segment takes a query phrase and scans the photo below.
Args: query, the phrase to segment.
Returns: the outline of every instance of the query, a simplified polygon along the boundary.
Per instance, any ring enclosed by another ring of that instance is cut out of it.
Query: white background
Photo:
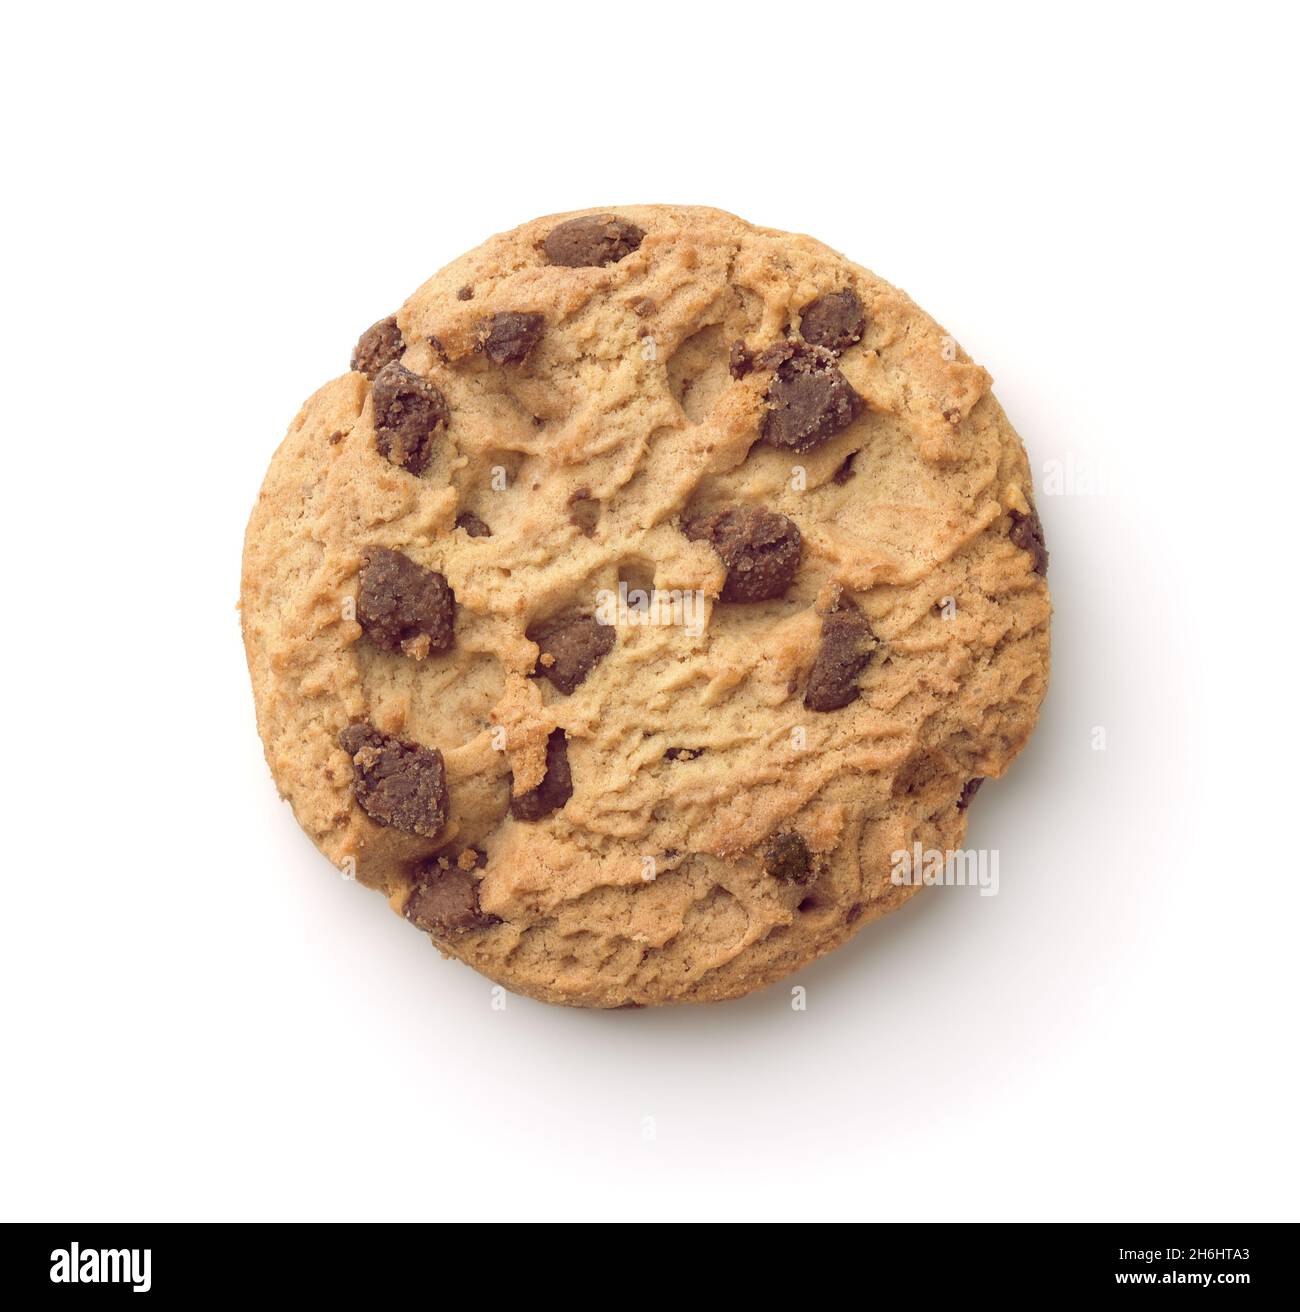
[[[389,4],[22,7],[6,19],[4,266],[6,633],[0,1215],[11,1218],[1296,1219],[1295,577],[1296,473],[1295,38],[1279,6]],[[256,736],[235,613],[243,526],[272,451],[305,396],[345,368],[355,336],[447,261],[494,232],[549,211],[644,201],[710,203],[771,226],[811,232],[906,289],[989,368],[1041,481],[1049,460],[1106,478],[1106,495],[1041,495],[1056,607],[1053,684],[1038,732],[1011,774],[975,799],[969,845],[1000,850],[1001,895],[934,889],[785,986],[718,1008],[589,1014],[515,1000],[493,1012],[486,981],[438,955],[376,896],[337,877],[277,800]]]

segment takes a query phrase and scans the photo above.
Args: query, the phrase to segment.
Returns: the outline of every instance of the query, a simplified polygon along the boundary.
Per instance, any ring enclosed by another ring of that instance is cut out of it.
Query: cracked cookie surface
[[[1003,773],[1030,735],[1047,684],[1050,616],[1046,548],[1023,447],[990,390],[990,376],[903,293],[812,239],[757,227],[715,209],[629,205],[540,219],[493,238],[445,268],[355,342],[351,369],[308,399],[273,460],[247,530],[240,596],[260,733],[276,784],[324,855],[376,890],[439,947],[513,990],[552,1002],[609,1007],[738,997],[825,953],[917,891],[890,882],[892,852],[960,847],[976,788]]]

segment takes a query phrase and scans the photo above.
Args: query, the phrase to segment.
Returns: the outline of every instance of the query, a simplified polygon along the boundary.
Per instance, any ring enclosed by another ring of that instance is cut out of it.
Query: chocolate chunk
[[[820,297],[805,307],[801,313],[800,333],[805,341],[812,345],[823,347],[837,353],[861,340],[866,326],[866,317],[860,298],[851,288]]]
[[[360,572],[356,604],[356,618],[369,639],[379,647],[389,650],[403,649],[420,660],[428,651],[444,651],[452,645],[456,601],[443,575],[421,566],[400,552],[387,549],[375,549],[367,553],[366,563]]]
[[[753,360],[743,340],[738,339],[730,345],[728,361],[730,374],[733,379],[739,380],[745,377],[753,368]]]
[[[665,751],[664,759],[671,761],[690,761],[696,759],[705,753],[706,748],[671,747]]]
[[[639,297],[631,303],[631,307],[638,316],[644,318],[654,313],[657,307],[655,301],[649,297]]]
[[[788,338],[783,339],[765,348],[753,356],[753,366],[762,371],[775,370],[785,362],[790,360],[802,349],[798,343]]]
[[[404,914],[409,921],[428,933],[455,933],[484,928],[500,923],[499,918],[483,912],[479,904],[479,880],[460,865],[440,856],[422,868],[404,906]]]
[[[866,618],[842,597],[834,609],[823,618],[820,647],[811,669],[804,702],[808,709],[821,712],[839,709],[851,703],[859,697],[858,678],[867,665],[876,644]]]
[[[783,596],[795,578],[801,556],[801,536],[796,525],[787,517],[760,507],[743,507],[719,512],[690,520],[682,526],[688,539],[709,541],[727,568],[727,576],[721,595],[723,602],[754,602],[774,599]]]
[[[775,835],[763,848],[763,864],[765,872],[779,880],[799,884],[806,884],[812,880],[814,873],[812,855],[804,838],[795,831],[785,831]]]
[[[457,516],[455,527],[462,529],[472,538],[488,537],[492,535],[489,526],[478,516],[470,511],[463,511]]]
[[[355,347],[351,359],[351,370],[363,372],[371,381],[387,365],[399,359],[405,350],[405,343],[394,316],[390,316],[375,323],[362,334]]]
[[[456,292],[457,299],[463,302],[471,300],[474,294],[474,288],[470,285],[464,285]]]
[[[348,726],[339,736],[340,745],[353,759],[354,793],[363,810],[378,824],[423,837],[435,837],[447,821],[448,797],[442,753],[386,734],[361,721]]]
[[[756,362],[761,367],[775,367],[776,373],[766,393],[767,411],[762,422],[762,435],[771,444],[798,452],[806,451],[827,440],[850,425],[864,409],[864,402],[835,364],[833,355],[822,348],[788,343],[762,353]]]
[[[550,264],[568,267],[602,266],[617,262],[639,247],[645,234],[638,226],[612,215],[574,218],[559,225],[548,234],[543,243],[543,250]]]
[[[572,778],[567,753],[567,740],[563,729],[557,728],[549,735],[546,753],[546,771],[542,782],[535,788],[511,798],[510,810],[513,817],[522,821],[536,821],[563,807],[573,794]]]
[[[1012,525],[1009,535],[1011,542],[1020,549],[1030,553],[1033,559],[1033,570],[1043,576],[1047,572],[1049,557],[1040,518],[1036,509],[1031,506],[1030,513],[1026,514],[1014,510],[1010,511]]]
[[[372,388],[377,449],[387,459],[414,474],[422,473],[430,463],[433,433],[448,423],[449,412],[443,395],[433,383],[418,376],[395,362],[389,362],[375,377]]]
[[[968,807],[973,797],[985,781],[983,777],[974,777],[967,781],[963,787],[957,805],[957,810],[964,811]]]
[[[612,626],[599,624],[593,617],[577,616],[543,623],[528,629],[527,637],[539,646],[541,656],[551,656],[549,664],[539,659],[537,673],[545,675],[562,694],[571,695],[592,670],[615,646],[615,632]]]
[[[494,315],[480,322],[478,333],[478,343],[491,362],[498,365],[517,364],[523,362],[539,340],[544,330],[545,320],[543,314],[527,312],[508,312]]]

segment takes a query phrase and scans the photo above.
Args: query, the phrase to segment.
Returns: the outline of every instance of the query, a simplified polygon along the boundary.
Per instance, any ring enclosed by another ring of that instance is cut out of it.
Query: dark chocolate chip
[[[387,549],[376,549],[368,552],[366,563],[360,572],[356,604],[356,618],[369,639],[382,648],[390,650],[402,649],[420,658],[429,651],[444,651],[452,645],[456,601],[443,575],[421,566],[402,553]]]
[[[457,299],[461,301],[468,301],[472,299],[475,291],[471,285],[465,285],[457,290]]]
[[[766,394],[768,408],[762,422],[762,435],[770,444],[800,452],[813,448],[849,426],[861,414],[865,403],[835,364],[835,357],[823,348],[786,343],[782,348],[769,348],[756,361],[760,368],[774,367],[776,372]]]
[[[546,771],[542,782],[535,788],[511,798],[510,810],[513,817],[522,821],[536,821],[563,807],[573,794],[572,778],[567,753],[567,740],[563,729],[557,728],[549,735],[546,752]]]
[[[470,538],[491,537],[491,531],[489,527],[481,518],[471,511],[463,511],[457,517],[455,523],[456,527],[464,530]]]
[[[839,709],[851,703],[859,696],[858,677],[868,664],[876,643],[866,618],[850,603],[841,598],[835,609],[823,617],[820,646],[811,669],[804,701],[808,709],[821,712]]]
[[[690,761],[696,759],[705,753],[706,748],[671,747],[665,751],[664,759],[671,761]]]
[[[536,672],[545,676],[562,694],[571,695],[593,669],[615,646],[615,632],[612,626],[600,624],[592,617],[578,616],[541,623],[529,629],[527,636],[541,648]],[[553,658],[548,662],[542,659],[547,656]]]
[[[421,870],[404,906],[404,915],[416,926],[428,933],[454,933],[486,928],[499,923],[499,918],[483,912],[479,904],[479,880],[467,870],[444,856],[427,863]]]
[[[784,338],[765,348],[753,356],[753,367],[763,371],[775,370],[784,363],[792,359],[803,348],[792,339]]]
[[[836,353],[861,340],[866,326],[866,317],[860,298],[851,288],[820,297],[805,307],[801,313],[800,332],[804,340],[812,345],[824,347]]]
[[[432,452],[432,440],[436,431],[448,423],[449,413],[444,397],[436,386],[394,362],[389,362],[375,377],[372,389],[377,448],[384,457],[414,474],[422,473],[428,466]]]
[[[387,365],[399,359],[405,350],[405,343],[394,317],[390,316],[375,323],[362,334],[355,347],[351,359],[351,369],[364,373],[371,381]]]
[[[528,312],[507,312],[494,315],[480,322],[478,333],[478,344],[491,362],[498,365],[518,364],[523,362],[538,342],[544,330],[545,320],[543,314]]]
[[[763,863],[765,872],[779,880],[799,884],[806,884],[812,880],[814,873],[812,855],[804,838],[796,831],[784,831],[773,836],[763,849]]]
[[[738,339],[731,344],[728,357],[729,371],[732,378],[738,380],[743,378],[753,369],[753,360],[743,340]]]
[[[957,810],[964,811],[968,807],[973,797],[985,781],[983,777],[973,777],[964,784],[957,805]]]
[[[1014,545],[1030,554],[1033,559],[1033,569],[1038,574],[1045,575],[1048,567],[1049,554],[1046,548],[1044,534],[1040,518],[1036,509],[1031,506],[1030,513],[1026,514],[1013,510],[1009,513],[1013,524],[1008,537]]]
[[[443,758],[441,752],[385,734],[365,722],[351,724],[339,736],[340,745],[353,758],[353,791],[360,806],[377,824],[425,837],[435,837],[444,826],[448,812],[448,796]]]
[[[639,247],[645,234],[638,226],[612,215],[581,217],[566,221],[551,231],[543,242],[543,250],[550,264],[568,267],[602,266],[617,262]]]
[[[689,539],[709,541],[727,568],[727,576],[721,595],[722,600],[730,602],[753,602],[769,600],[783,596],[795,578],[801,556],[801,536],[796,525],[787,517],[760,507],[745,507],[718,512],[686,521],[682,530]]]

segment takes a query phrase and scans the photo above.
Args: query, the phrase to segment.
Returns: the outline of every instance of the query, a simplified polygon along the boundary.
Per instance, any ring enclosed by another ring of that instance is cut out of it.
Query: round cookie
[[[916,891],[891,879],[894,852],[961,847],[968,805],[982,778],[1001,775],[1028,738],[1047,685],[1050,611],[1045,551],[1024,451],[980,368],[904,294],[819,243],[698,207],[631,206],[543,218],[492,239],[447,267],[358,341],[349,371],[308,399],[274,458],[247,529],[242,578],[243,630],[266,759],[300,823],[330,860],[376,890],[438,946],[513,990],[549,1001],[606,1008],[737,997],[838,946]]]

